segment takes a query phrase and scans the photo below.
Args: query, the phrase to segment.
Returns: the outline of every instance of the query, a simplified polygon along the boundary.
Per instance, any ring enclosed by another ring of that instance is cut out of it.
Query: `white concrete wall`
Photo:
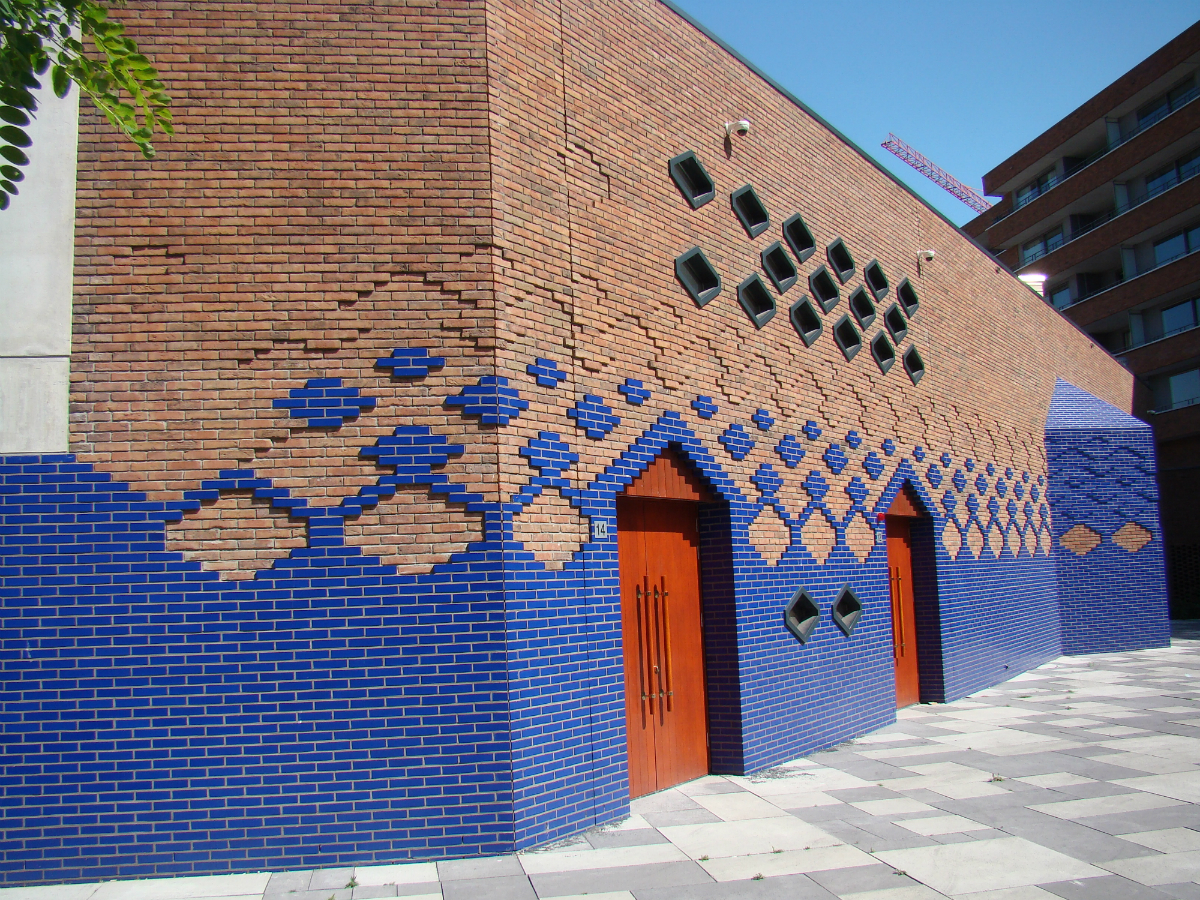
[[[28,130],[33,141],[19,194],[0,215],[0,454],[66,452],[68,441],[69,364],[71,345],[71,319],[78,112],[78,92],[74,88],[65,100],[58,100],[49,89],[39,92],[39,112]]]

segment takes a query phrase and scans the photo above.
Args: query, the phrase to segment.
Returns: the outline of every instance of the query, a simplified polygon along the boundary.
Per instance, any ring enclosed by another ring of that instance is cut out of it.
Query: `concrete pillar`
[[[74,88],[65,100],[58,100],[49,89],[39,91],[39,112],[28,130],[33,141],[19,194],[0,215],[0,454],[65,452],[67,448],[76,165],[78,130],[78,92]]]

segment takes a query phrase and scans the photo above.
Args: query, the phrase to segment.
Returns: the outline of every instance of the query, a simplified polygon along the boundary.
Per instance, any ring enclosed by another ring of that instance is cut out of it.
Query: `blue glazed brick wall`
[[[1062,619],[1062,644],[1065,653],[1080,654],[1167,646],[1170,638],[1161,529],[1159,524],[1154,441],[1150,426],[1060,379],[1047,417],[1046,440],[1054,515],[1055,552]],[[1137,533],[1143,529],[1145,544],[1133,550],[1121,545],[1122,528]],[[1066,538],[1073,528],[1090,540],[1081,544]],[[1071,551],[1070,544],[1082,550],[1094,541],[1096,545],[1082,553]]]

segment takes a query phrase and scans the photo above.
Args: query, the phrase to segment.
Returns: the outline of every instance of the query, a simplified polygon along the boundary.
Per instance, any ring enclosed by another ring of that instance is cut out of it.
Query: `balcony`
[[[1200,250],[1162,263],[1126,280],[1080,297],[1061,309],[1077,324],[1085,328],[1128,309],[1134,305],[1178,291],[1189,289],[1200,283]]]

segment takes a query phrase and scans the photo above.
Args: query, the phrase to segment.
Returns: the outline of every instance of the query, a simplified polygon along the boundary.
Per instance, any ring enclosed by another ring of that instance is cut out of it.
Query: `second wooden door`
[[[914,598],[912,586],[912,548],[910,519],[902,516],[887,515],[886,520],[887,543],[893,626],[893,650],[895,663],[897,707],[903,707],[919,702],[920,696]]]
[[[618,499],[618,539],[626,694],[630,792],[634,798],[708,773],[708,742],[701,612],[696,504],[691,502],[623,497]]]

